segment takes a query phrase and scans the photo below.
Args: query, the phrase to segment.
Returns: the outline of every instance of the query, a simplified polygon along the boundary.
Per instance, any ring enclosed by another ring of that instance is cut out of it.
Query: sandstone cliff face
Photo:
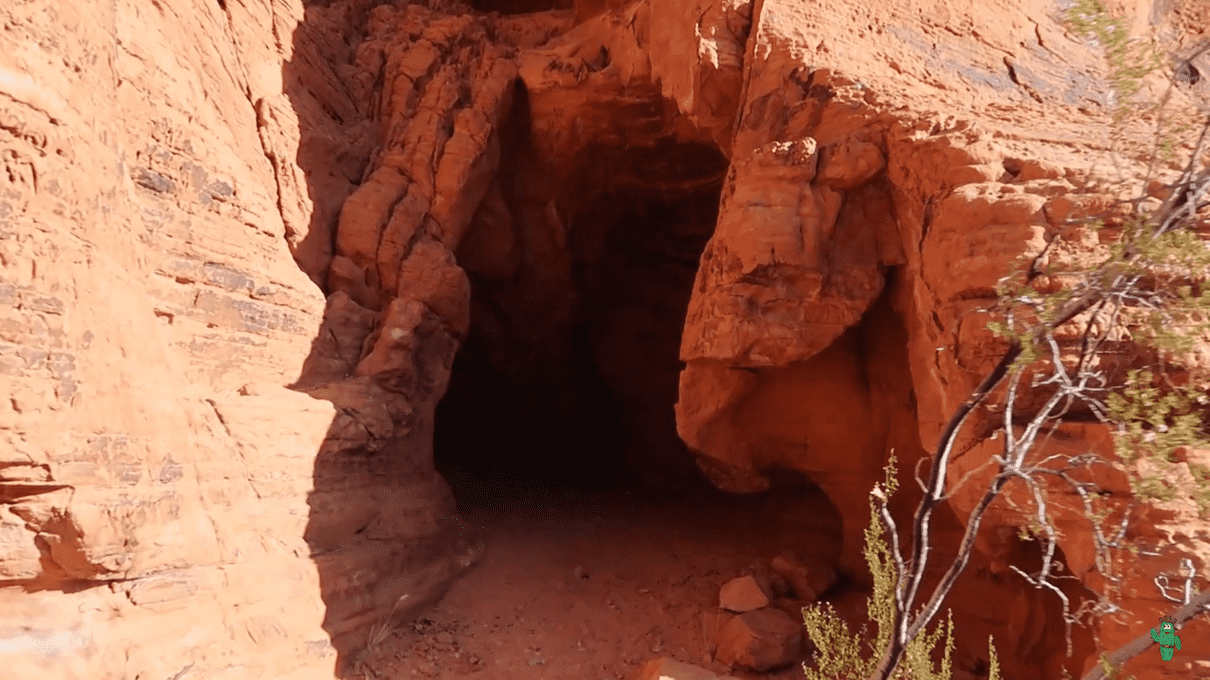
[[[946,417],[977,379],[991,345],[974,310],[1000,275],[1073,211],[1097,206],[1073,181],[1102,124],[1105,94],[1095,50],[1063,33],[1049,3],[910,2],[889,11],[878,3],[724,2],[590,2],[531,15],[490,15],[453,2],[95,0],[6,5],[0,37],[0,385],[0,656],[17,677],[329,677],[363,642],[372,623],[419,612],[459,572],[466,547],[449,490],[433,465],[434,416],[460,347],[536,404],[514,406],[521,415],[589,401],[565,392],[588,360],[624,405],[617,415],[631,464],[650,480],[673,480],[693,460],[721,489],[758,491],[777,467],[806,471],[830,494],[845,521],[846,566],[857,564],[868,489],[894,447],[906,472],[934,444]],[[991,630],[1006,640],[1010,675],[1041,662],[1052,676],[1064,662],[1055,602],[1027,593],[999,569],[1021,546],[985,541],[987,574],[966,580],[954,598],[978,648]],[[1206,558],[1196,519],[1185,507],[1155,510],[1156,534]],[[1160,10],[1134,10],[1137,29],[1185,27]],[[1134,602],[1142,620],[1162,604],[1143,580]],[[1133,622],[1100,630],[1103,648],[1137,635]],[[1074,538],[1064,545],[1078,575],[1095,580]],[[989,594],[1011,605],[995,620],[978,620]],[[518,1],[476,9],[512,12],[552,8]],[[572,409],[558,424],[571,436],[584,425]],[[959,473],[990,454],[977,449],[954,463]],[[975,500],[956,496],[951,530]],[[520,435],[549,418],[515,418]],[[1073,433],[1073,441],[1104,441],[1091,431]]]
[[[453,340],[413,304],[398,303],[369,359],[375,370],[398,369],[421,357],[426,370],[411,404],[341,361],[350,350],[356,362],[375,315],[337,296],[327,304],[308,274],[322,281],[330,268],[332,233],[342,201],[360,178],[377,131],[362,124],[364,93],[353,99],[349,48],[366,7],[307,8],[295,3],[96,3],[6,5],[2,70],[5,176],[3,187],[4,405],[0,558],[5,664],[14,677],[330,677],[339,636],[396,593],[383,591],[381,574],[403,575],[418,601],[446,584],[452,569],[452,503],[446,486],[423,461],[423,445],[382,470],[361,452],[431,439],[427,426],[407,427],[406,410],[430,413],[444,386]],[[302,378],[324,384],[315,397],[283,387]],[[415,355],[397,333],[418,327]],[[347,545],[359,529],[366,544]]]

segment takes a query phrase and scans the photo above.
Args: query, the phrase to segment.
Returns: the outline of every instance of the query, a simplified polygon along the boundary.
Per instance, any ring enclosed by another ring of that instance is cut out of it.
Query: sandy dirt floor
[[[632,678],[644,661],[664,655],[746,679],[786,680],[803,677],[800,662],[767,674],[732,670],[711,660],[708,644],[720,586],[753,564],[789,549],[806,558],[834,562],[839,552],[838,518],[821,491],[799,490],[741,497],[706,490],[659,495],[648,491],[588,491],[520,484],[456,483],[462,518],[489,533],[482,557],[435,607],[418,620],[396,630],[368,653],[361,671],[365,678],[433,677],[448,680],[615,680]],[[865,597],[852,592],[831,597],[855,616],[854,604]]]

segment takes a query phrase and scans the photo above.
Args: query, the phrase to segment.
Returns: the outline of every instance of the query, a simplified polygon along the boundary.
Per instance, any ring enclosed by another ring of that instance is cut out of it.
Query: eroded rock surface
[[[10,3],[0,16],[0,358],[0,657],[15,677],[329,677],[365,643],[371,627],[415,614],[467,565],[450,492],[433,465],[434,411],[450,383],[459,347],[511,386],[485,397],[524,392],[512,430],[586,427],[575,406],[596,406],[570,389],[590,362],[605,388],[624,397],[616,419],[629,466],[665,483],[696,464],[717,487],[737,492],[763,491],[775,469],[805,471],[832,497],[845,525],[843,569],[857,570],[869,489],[893,448],[908,476],[996,350],[978,314],[997,278],[1073,216],[1095,212],[1106,199],[1078,187],[1078,171],[1103,125],[1106,94],[1096,50],[1065,33],[1047,2],[1015,0],[991,10],[979,2],[803,3],[798,0],[502,3],[257,0]],[[989,631],[1004,636],[1008,676],[1042,665],[1051,676],[1095,651],[1086,636],[1074,662],[1063,661],[1056,602],[1013,582],[1006,567],[1026,559],[1011,534],[1021,518],[998,506],[972,575],[954,592],[955,611],[971,634],[958,653],[975,667]],[[1155,508],[1143,540],[1180,542],[1184,554],[1208,554],[1195,508],[1180,503]],[[1154,24],[1192,46],[1189,2],[1175,12],[1130,10],[1136,32]],[[1095,586],[1096,575],[1072,514],[1065,554],[1075,573]],[[769,653],[734,652],[755,668],[792,657],[785,634]],[[1111,648],[1137,634],[1132,622],[1106,622],[1098,643]],[[1129,575],[1144,587],[1180,555],[1166,552]],[[1077,426],[1056,446],[1105,445],[1105,432]],[[973,469],[993,452],[987,444],[954,459],[956,474]],[[950,535],[977,499],[961,493],[951,500]],[[1146,615],[1167,605],[1141,589],[1130,603]],[[781,576],[794,591],[815,588],[792,570]],[[1088,233],[1070,233],[1073,249],[1099,247]],[[991,601],[1005,604],[989,622],[975,615]],[[1139,677],[1159,677],[1164,670],[1140,664]],[[899,499],[910,510],[910,481]]]
[[[466,317],[442,296],[458,295],[457,282],[441,277],[448,259],[426,241],[394,270],[421,292],[380,314],[358,289],[338,290],[326,306],[316,283],[326,281],[340,206],[361,177],[377,137],[369,102],[374,78],[351,53],[371,2],[309,7],[290,2],[7,5],[0,72],[6,181],[0,193],[5,394],[2,401],[0,615],[5,663],[15,677],[331,677],[337,656],[405,594],[419,604],[439,593],[458,570],[451,495],[424,455],[431,440],[431,415]],[[431,178],[437,188],[460,182],[475,158],[473,121],[458,129],[450,161]],[[432,212],[456,231],[476,202],[449,190]],[[311,395],[284,387],[299,382]]]

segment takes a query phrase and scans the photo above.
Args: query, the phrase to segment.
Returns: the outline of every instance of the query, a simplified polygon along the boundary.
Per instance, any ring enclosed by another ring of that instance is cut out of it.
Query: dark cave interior
[[[677,399],[681,332],[700,257],[714,227],[727,160],[714,148],[667,139],[627,149],[592,146],[582,149],[558,196],[559,212],[567,217],[563,247],[543,248],[525,221],[526,154],[506,150],[501,175],[510,212],[518,217],[522,253],[517,273],[508,280],[490,281],[472,271],[472,327],[456,358],[448,390],[437,411],[434,449],[437,469],[455,479],[460,472],[479,478],[510,474],[596,487],[631,481],[669,484],[698,482],[691,456],[676,433],[674,406]]]

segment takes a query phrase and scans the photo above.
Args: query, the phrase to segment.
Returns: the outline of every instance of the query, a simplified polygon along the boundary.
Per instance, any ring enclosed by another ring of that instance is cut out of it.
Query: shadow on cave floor
[[[727,619],[718,609],[720,586],[746,573],[768,573],[771,559],[788,551],[807,564],[837,565],[841,547],[841,515],[824,492],[801,473],[773,471],[770,491],[741,495],[718,490],[699,475],[688,475],[670,484],[652,486],[625,472],[624,441],[599,428],[578,445],[562,449],[564,461],[555,460],[560,449],[520,446],[509,438],[466,437],[496,413],[458,408],[456,397],[438,411],[435,456],[437,466],[452,488],[464,526],[467,560],[478,560],[422,618],[393,632],[365,661],[381,678],[417,673],[456,680],[484,677],[505,680],[539,677],[551,679],[629,678],[649,659],[668,656],[737,677],[782,680],[802,677],[798,662],[769,673],[745,674],[715,661],[716,639]],[[864,619],[865,593],[850,591],[843,577],[826,597],[854,626]],[[775,602],[795,621],[804,602],[787,598]],[[495,455],[483,454],[485,447],[495,447]],[[597,413],[608,422],[609,408]]]
[[[487,678],[506,680],[541,677],[550,680],[630,678],[647,659],[669,656],[739,677],[784,680],[802,677],[797,662],[772,673],[744,674],[712,661],[713,641],[725,617],[718,617],[719,587],[789,549],[805,561],[833,562],[840,554],[839,514],[819,488],[793,488],[742,496],[704,489],[668,494],[642,487],[587,488],[523,480],[520,476],[462,483],[459,506],[465,521],[488,532],[475,565],[420,619],[395,631],[366,660],[378,677],[406,677],[412,673],[452,680]],[[847,593],[837,587],[828,598],[854,623],[864,614],[864,594]],[[802,604],[785,600],[778,603],[793,611]]]

